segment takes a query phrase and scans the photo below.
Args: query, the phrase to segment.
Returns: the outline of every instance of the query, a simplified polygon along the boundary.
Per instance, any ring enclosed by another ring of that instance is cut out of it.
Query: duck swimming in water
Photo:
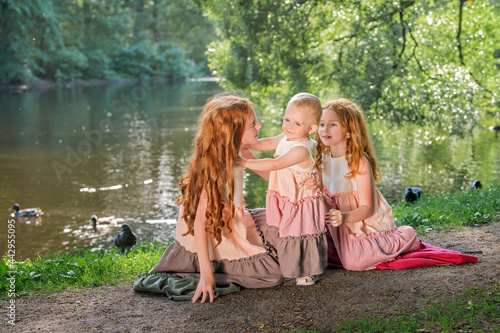
[[[114,216],[104,217],[100,217],[99,219],[96,215],[92,215],[91,218],[91,222],[93,227],[95,228],[99,226],[116,226],[117,224],[115,219]]]
[[[122,222],[125,220],[122,218],[115,218],[115,216],[101,217],[97,217],[96,215],[92,215],[90,220],[93,228],[96,232],[100,230],[110,229],[114,227],[118,226],[118,222]]]
[[[15,203],[8,211],[13,210],[15,211],[13,215],[15,217],[39,217],[43,215],[43,211],[38,207],[36,208],[20,209],[19,203]]]

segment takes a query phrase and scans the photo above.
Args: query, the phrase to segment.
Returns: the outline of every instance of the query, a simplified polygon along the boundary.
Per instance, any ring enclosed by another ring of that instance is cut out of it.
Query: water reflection
[[[30,92],[18,95],[0,94],[0,209],[4,206],[4,223],[0,224],[0,234],[7,235],[8,210],[16,201],[22,206],[40,206],[45,213],[40,223],[19,220],[16,224],[16,258],[25,258],[60,250],[89,247],[96,249],[113,247],[113,239],[121,231],[120,223],[128,223],[140,241],[165,241],[173,235],[178,208],[174,203],[179,194],[177,185],[188,163],[197,118],[207,98],[222,90],[214,83],[193,83],[177,85],[162,84],[151,87],[124,85]],[[390,203],[402,201],[405,187],[418,185],[427,194],[465,190],[474,179],[480,179],[484,186],[500,182],[500,176],[497,171],[500,160],[500,141],[489,129],[477,127],[467,138],[450,137],[434,129],[418,128],[411,124],[395,126],[376,119],[369,124],[383,177],[379,187]],[[264,206],[267,183],[249,170],[246,175],[245,198],[246,206],[251,208]],[[281,112],[279,107],[270,107],[270,111],[257,110],[259,119],[266,119],[261,135],[268,136],[280,133]],[[115,216],[116,224],[94,230],[90,220],[93,214],[100,216]],[[0,252],[6,253],[8,239],[3,235],[0,239]]]
[[[129,224],[141,241],[167,241],[176,227],[170,222],[175,219],[178,211],[175,200],[178,195],[177,184],[185,170],[197,117],[207,98],[221,91],[215,83],[191,83],[175,86],[163,83],[150,90],[142,90],[147,95],[134,98],[134,86],[130,85],[30,92],[22,95],[0,94],[0,107],[2,111],[0,157],[1,182],[0,205],[9,208],[15,202],[30,206],[35,204],[45,210],[43,226],[19,221],[16,225],[16,257],[31,257],[57,250],[67,250],[90,246],[94,248],[111,247],[113,238],[120,232],[120,225],[94,230],[90,221],[91,215],[104,216],[114,215],[117,219]],[[7,238],[0,240],[0,252],[6,253]],[[1,226],[3,235],[7,234],[6,223]],[[10,216],[5,213],[4,221]]]

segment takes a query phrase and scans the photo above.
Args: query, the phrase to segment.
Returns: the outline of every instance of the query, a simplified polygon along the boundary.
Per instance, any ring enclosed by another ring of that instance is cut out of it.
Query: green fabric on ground
[[[186,300],[191,300],[194,295],[199,282],[199,278],[192,276],[187,276],[181,277],[175,274],[169,273],[154,273],[141,276],[139,280],[135,282],[133,289],[136,291],[143,291],[159,293],[167,295],[169,299],[177,301]],[[226,287],[216,287],[216,295],[221,296],[240,291],[240,287],[232,283]]]

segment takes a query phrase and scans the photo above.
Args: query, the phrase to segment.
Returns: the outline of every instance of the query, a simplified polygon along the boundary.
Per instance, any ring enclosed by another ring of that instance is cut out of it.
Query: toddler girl
[[[257,171],[271,171],[270,175],[266,201],[266,217],[268,228],[269,238],[276,242],[279,263],[284,278],[296,278],[297,285],[311,285],[315,283],[322,272],[327,263],[327,246],[325,232],[325,211],[323,199],[318,191],[311,190],[303,186],[305,181],[313,177],[315,169],[314,154],[315,141],[309,137],[317,130],[322,111],[320,101],[316,96],[306,93],[301,93],[294,96],[289,102],[286,109],[282,125],[283,133],[276,137],[258,140],[256,144],[248,145],[248,148],[258,150],[269,150],[276,149],[277,158],[272,159],[250,160],[243,161],[244,166]]]

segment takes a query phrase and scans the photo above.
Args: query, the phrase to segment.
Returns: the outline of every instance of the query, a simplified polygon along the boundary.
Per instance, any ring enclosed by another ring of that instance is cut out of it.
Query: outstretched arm
[[[243,148],[241,151],[241,155],[244,159],[248,159],[253,160],[253,159],[258,160],[258,157],[251,151],[249,149]],[[270,175],[269,171],[262,171],[252,170],[267,181],[269,181],[269,177]]]
[[[289,152],[274,159],[269,158],[257,160],[243,160],[243,166],[252,169],[250,170],[265,171],[270,171],[279,170],[303,162],[311,160],[311,155],[308,149],[302,146],[298,146],[291,149]]]
[[[199,263],[200,279],[195,294],[192,299],[193,304],[202,296],[201,303],[205,303],[208,298],[213,303],[215,296],[215,280],[211,266],[208,248],[209,244],[208,243],[206,227],[206,219],[205,214],[207,207],[206,199],[202,196],[200,199],[196,214],[194,225],[194,234],[198,258]]]
[[[366,157],[364,157],[360,164],[360,173],[356,174],[356,179],[359,198],[359,207],[351,211],[343,212],[334,209],[327,213],[326,218],[327,223],[337,228],[341,224],[347,222],[360,222],[374,214],[375,210],[374,181],[370,165]]]
[[[247,148],[253,150],[265,151],[272,150],[276,149],[277,146],[285,134],[283,133],[279,135],[274,137],[268,138],[259,139],[256,144],[249,145],[245,145],[244,148]]]

